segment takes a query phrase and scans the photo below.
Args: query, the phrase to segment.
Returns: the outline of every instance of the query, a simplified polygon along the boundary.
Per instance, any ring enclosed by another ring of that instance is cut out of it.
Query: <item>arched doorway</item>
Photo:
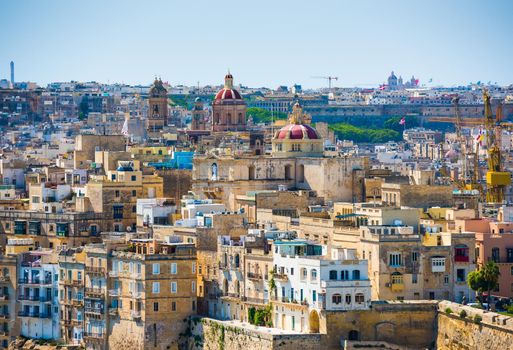
[[[317,312],[318,311],[312,310],[309,315],[309,329],[310,333],[319,333],[319,316]]]
[[[351,341],[356,341],[360,340],[359,337],[359,332],[356,330],[351,330],[348,334],[348,340]]]

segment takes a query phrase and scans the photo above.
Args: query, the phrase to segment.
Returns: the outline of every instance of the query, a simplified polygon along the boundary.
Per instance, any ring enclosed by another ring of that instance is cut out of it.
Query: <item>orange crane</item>
[[[499,104],[495,118],[492,113],[491,103],[491,99],[488,91],[484,88],[483,92],[484,108],[487,149],[488,156],[487,158],[488,166],[488,170],[486,176],[487,189],[486,200],[489,203],[501,204],[505,199],[505,189],[511,182],[511,172],[503,171],[501,153],[500,136],[502,129],[500,123],[500,119],[502,119],[502,105],[500,102]]]
[[[318,79],[323,79],[328,80],[329,86],[329,90],[331,90],[332,86],[332,80],[338,80],[338,77],[330,76],[316,76],[311,78]]]

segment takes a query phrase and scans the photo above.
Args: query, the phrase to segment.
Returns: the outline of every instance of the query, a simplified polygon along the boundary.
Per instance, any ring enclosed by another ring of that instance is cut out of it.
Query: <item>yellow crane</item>
[[[505,199],[505,189],[511,182],[511,172],[503,171],[501,155],[500,135],[502,132],[500,121],[502,117],[502,104],[499,104],[496,116],[494,117],[492,112],[490,95],[485,88],[483,92],[484,110],[487,148],[488,158],[487,156],[488,168],[486,176],[487,191],[486,194],[486,201],[491,204],[501,204]]]

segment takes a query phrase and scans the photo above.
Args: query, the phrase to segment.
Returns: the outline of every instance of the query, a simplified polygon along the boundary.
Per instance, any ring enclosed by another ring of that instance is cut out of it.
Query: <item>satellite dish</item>
[[[127,232],[131,232],[132,228],[131,226],[127,226],[126,230]]]

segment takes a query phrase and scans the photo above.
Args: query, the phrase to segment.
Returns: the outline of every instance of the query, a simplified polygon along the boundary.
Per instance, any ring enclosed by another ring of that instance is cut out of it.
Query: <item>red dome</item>
[[[241,100],[242,98],[240,94],[239,94],[237,90],[227,88],[223,88],[216,94],[215,99],[216,100]]]
[[[308,125],[304,124],[291,124],[285,126],[278,131],[276,139],[321,139],[317,132],[314,128]]]

